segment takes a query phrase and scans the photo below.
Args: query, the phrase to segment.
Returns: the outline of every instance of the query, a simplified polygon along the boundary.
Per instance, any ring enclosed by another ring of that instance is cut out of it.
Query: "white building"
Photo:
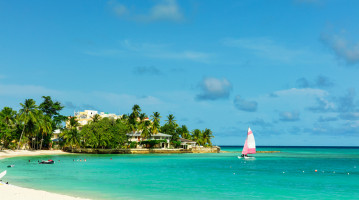
[[[198,145],[197,144],[195,141],[192,141],[187,139],[181,138],[177,140],[181,142],[181,146],[180,147],[184,149],[190,149]]]
[[[156,147],[165,148],[169,148],[170,142],[170,140],[172,136],[167,134],[162,133],[152,134],[150,138],[146,139],[143,139],[141,136],[141,132],[137,131],[138,132],[125,134],[128,136],[128,140],[131,142],[138,142],[148,140],[164,140],[167,142],[160,142],[158,146]],[[141,147],[140,144],[139,146]]]
[[[100,114],[95,110],[85,110],[82,112],[79,111],[74,113],[74,115],[77,119],[80,126],[79,128],[81,129],[81,127],[87,124],[91,121],[92,121],[94,116],[98,114],[99,115],[101,119],[107,117],[107,118],[111,118],[116,120],[117,119],[122,118],[122,115],[118,115],[111,113],[100,112]]]

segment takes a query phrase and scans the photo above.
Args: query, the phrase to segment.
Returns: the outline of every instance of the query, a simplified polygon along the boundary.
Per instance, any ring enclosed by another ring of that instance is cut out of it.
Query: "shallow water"
[[[15,163],[15,168],[7,168],[8,172],[4,180],[16,185],[60,193],[96,199],[244,199],[248,198],[267,199],[359,199],[359,148],[315,148],[263,147],[256,150],[269,151],[282,151],[278,153],[256,154],[254,160],[244,160],[236,158],[241,152],[241,147],[221,147],[230,153],[208,154],[161,154],[139,155],[85,155],[87,154],[7,158],[9,159],[0,160],[0,171],[5,170],[7,165]],[[52,159],[56,161],[54,165],[39,165],[37,161]],[[82,160],[86,158],[86,163]]]

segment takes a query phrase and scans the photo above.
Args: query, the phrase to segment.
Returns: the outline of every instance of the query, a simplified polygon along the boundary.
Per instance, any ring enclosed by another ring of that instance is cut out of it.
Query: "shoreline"
[[[57,155],[66,154],[70,154],[70,153],[62,151],[63,150],[0,150],[0,159],[15,157],[24,156],[32,156],[49,155]]]
[[[9,200],[18,200],[22,199],[33,200],[45,199],[68,200],[90,200],[83,198],[48,192],[47,191],[21,187],[15,185],[9,184],[5,184],[6,182],[0,182],[0,193],[2,198]],[[24,150],[0,150],[0,160],[2,159],[14,157],[27,156],[53,155],[71,154],[60,150],[38,150],[34,151]],[[7,169],[1,169],[0,172],[1,172]],[[6,176],[1,179],[6,180]]]
[[[89,199],[88,199],[77,197],[60,194],[48,192],[47,191],[39,190],[28,188],[20,187],[15,185],[7,184],[0,182],[0,193],[2,198],[9,200],[18,200],[22,199],[33,200],[46,199],[67,200],[91,200]]]

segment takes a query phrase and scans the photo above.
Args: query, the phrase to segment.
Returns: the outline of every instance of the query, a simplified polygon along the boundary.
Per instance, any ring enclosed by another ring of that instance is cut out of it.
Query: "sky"
[[[295,146],[309,145],[332,146],[359,146],[359,99],[357,93],[359,89],[359,0],[280,0],[276,1],[242,0],[217,1],[213,0],[143,0],[139,1],[121,0],[57,1],[35,0],[31,1],[21,0],[0,0],[0,109],[7,106],[17,110],[25,99],[33,98],[40,105],[42,96],[49,96],[65,105],[62,114],[67,115],[87,109],[119,114],[129,114],[133,105],[137,103],[148,116],[157,111],[162,115],[161,124],[165,123],[166,116],[173,113],[179,125],[186,125],[190,130],[210,128],[213,132],[213,143],[217,145],[243,145],[249,126],[253,130],[257,145],[273,145]]]

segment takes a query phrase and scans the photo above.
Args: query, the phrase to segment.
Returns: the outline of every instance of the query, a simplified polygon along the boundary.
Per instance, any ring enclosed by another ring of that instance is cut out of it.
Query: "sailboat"
[[[245,141],[245,143],[242,151],[242,155],[237,157],[240,158],[244,158],[246,159],[253,158],[255,157],[250,157],[246,155],[249,154],[255,154],[256,152],[256,148],[255,141],[253,133],[250,128],[248,128],[247,137]]]

